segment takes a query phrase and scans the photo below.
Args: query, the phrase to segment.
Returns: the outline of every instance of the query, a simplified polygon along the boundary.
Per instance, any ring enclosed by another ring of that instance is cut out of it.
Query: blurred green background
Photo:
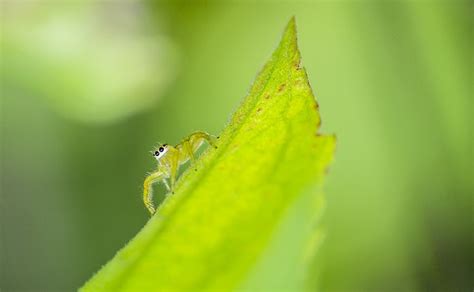
[[[247,91],[255,75],[270,55],[290,17],[296,15],[300,48],[323,118],[322,133],[337,133],[338,143],[336,157],[326,182],[327,206],[324,216],[325,240],[318,257],[314,277],[324,291],[351,290],[472,290],[473,242],[472,196],[473,192],[472,143],[473,85],[473,4],[469,1],[257,1],[211,2],[73,1],[1,1],[1,243],[0,290],[5,291],[28,290],[71,290],[80,286],[144,226],[148,216],[141,201],[141,184],[146,173],[155,166],[148,151],[159,141],[175,143],[195,129],[218,134]]]

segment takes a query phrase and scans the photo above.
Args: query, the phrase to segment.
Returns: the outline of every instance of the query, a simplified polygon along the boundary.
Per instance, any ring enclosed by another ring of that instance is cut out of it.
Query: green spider
[[[170,193],[173,193],[179,167],[191,159],[191,166],[195,167],[195,153],[203,143],[205,140],[212,146],[216,148],[216,137],[204,132],[194,132],[175,146],[163,144],[156,148],[152,153],[158,163],[157,170],[148,175],[144,182],[143,199],[146,207],[153,216],[156,210],[152,198],[152,186],[155,182],[162,181]]]

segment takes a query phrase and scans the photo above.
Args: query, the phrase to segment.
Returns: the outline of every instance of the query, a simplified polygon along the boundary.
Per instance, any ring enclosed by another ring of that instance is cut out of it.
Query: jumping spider
[[[173,146],[166,144],[162,144],[153,151],[152,153],[158,163],[157,170],[147,176],[144,182],[143,198],[145,206],[151,214],[154,214],[156,210],[152,198],[152,186],[155,182],[162,181],[170,193],[174,193],[174,188],[177,177],[179,166],[191,159],[191,166],[195,168],[195,153],[203,143],[205,140],[213,147],[217,148],[216,143],[217,138],[204,132],[195,132],[188,136],[175,146]]]

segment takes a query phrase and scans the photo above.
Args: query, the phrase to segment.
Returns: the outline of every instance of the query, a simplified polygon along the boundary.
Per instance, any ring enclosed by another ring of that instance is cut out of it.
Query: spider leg
[[[165,178],[165,173],[161,171],[157,170],[159,171],[154,172],[147,176],[144,182],[143,196],[143,200],[146,207],[151,214],[152,215],[154,214],[156,210],[154,205],[153,202],[152,185],[156,182]]]
[[[173,195],[174,193],[174,189],[176,181],[176,179],[179,167],[179,155],[175,155],[172,159],[171,161],[170,168],[170,190]]]
[[[169,193],[171,190],[171,189],[168,182],[167,178],[163,178],[163,179],[162,181]]]
[[[185,152],[182,154],[185,160],[190,159],[191,161],[191,167],[194,167],[194,170],[197,171],[196,162],[195,164],[196,160],[194,154],[193,148],[189,140],[185,140],[182,144],[182,148],[181,150]]]
[[[188,141],[190,142],[193,152],[195,152],[203,142],[203,141],[207,141],[209,144],[215,148],[217,148],[216,143],[217,138],[205,132],[194,132],[189,136]]]
[[[191,168],[192,166],[196,172],[197,170],[195,153],[205,140],[206,141],[215,148],[217,148],[216,143],[217,138],[204,132],[194,132],[180,143],[179,147],[180,155],[180,164],[184,164],[187,160],[191,160]]]

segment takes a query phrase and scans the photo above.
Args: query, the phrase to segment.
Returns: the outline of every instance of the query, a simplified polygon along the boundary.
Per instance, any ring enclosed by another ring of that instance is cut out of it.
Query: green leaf
[[[333,154],[335,143],[335,137],[316,134],[320,123],[317,104],[312,93],[305,71],[300,65],[300,54],[297,47],[295,22],[293,18],[289,23],[277,48],[258,76],[250,91],[220,136],[217,149],[208,149],[198,161],[198,171],[185,171],[178,183],[175,194],[168,197],[142,230],[105,266],[83,287],[83,291],[152,290],[183,289],[227,289],[256,286],[266,282],[252,279],[250,273],[265,274],[265,265],[272,253],[268,251],[278,238],[288,238],[292,233],[278,231],[288,229],[298,238],[298,229],[284,227],[289,214],[298,214],[298,209],[291,207],[304,198],[318,198],[317,191]],[[296,257],[307,253],[294,248],[303,248],[289,245]],[[306,212],[302,219],[310,220],[319,215]]]

